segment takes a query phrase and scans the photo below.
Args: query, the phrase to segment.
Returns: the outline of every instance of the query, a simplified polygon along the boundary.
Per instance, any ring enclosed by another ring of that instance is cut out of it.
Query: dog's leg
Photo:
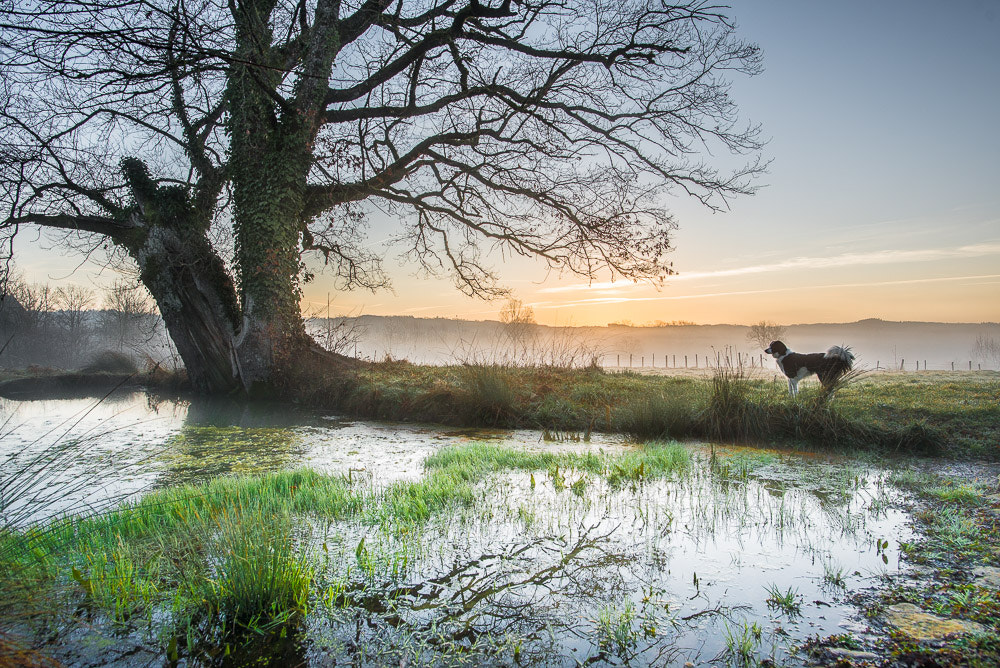
[[[798,382],[798,378],[789,378],[788,380],[790,396],[796,397],[798,392],[797,386]]]

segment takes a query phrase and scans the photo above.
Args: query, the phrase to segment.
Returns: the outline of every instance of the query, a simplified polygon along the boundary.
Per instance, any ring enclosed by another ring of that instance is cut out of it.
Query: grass
[[[726,625],[724,635],[726,646],[723,656],[717,658],[728,664],[747,668],[759,665],[757,658],[757,652],[762,643],[762,628],[755,622],[743,622],[733,627]]]
[[[612,652],[623,660],[627,662],[639,637],[639,631],[635,626],[636,614],[634,606],[631,601],[626,600],[622,605],[610,604],[605,606],[600,610],[597,622],[598,645],[604,652]]]
[[[767,444],[786,443],[814,447],[924,455],[947,454],[1000,459],[1000,375],[988,371],[938,379],[932,374],[852,375],[831,393],[807,380],[797,399],[789,398],[786,385],[737,367],[719,370],[712,377],[701,377],[607,373],[595,368],[581,369],[502,366],[419,366],[400,361],[373,364],[332,378],[307,376],[289,384],[288,396],[313,405],[339,409],[358,416],[395,420],[417,420],[463,426],[499,426],[584,434],[592,430],[624,433],[639,439],[695,438]]]
[[[769,608],[780,611],[789,616],[794,616],[800,614],[801,610],[801,597],[796,590],[790,587],[783,592],[777,585],[773,583],[764,588],[769,593],[765,601]]]

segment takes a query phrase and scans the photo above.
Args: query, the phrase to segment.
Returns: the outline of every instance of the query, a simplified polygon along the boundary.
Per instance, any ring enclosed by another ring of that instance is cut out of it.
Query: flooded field
[[[327,473],[369,473],[376,484],[420,478],[425,457],[443,445],[482,439],[515,447],[564,451],[580,447],[571,440],[560,443],[544,442],[539,431],[452,430],[416,425],[355,421],[275,404],[250,405],[200,399],[195,402],[156,399],[142,392],[116,393],[102,400],[88,398],[28,401],[0,400],[0,479],[12,480],[15,476],[32,489],[23,489],[5,510],[18,518],[17,525],[47,519],[67,513],[102,510],[156,488],[205,481],[219,475],[257,474],[306,466]],[[588,447],[616,450],[625,447],[620,437],[594,434]]]
[[[45,615],[26,603],[14,626],[42,652],[73,665],[219,664],[328,665],[496,664],[501,665],[802,665],[807,659],[798,649],[811,638],[841,635],[863,645],[869,622],[859,593],[906,574],[899,550],[916,537],[905,508],[906,493],[891,484],[891,471],[849,459],[703,444],[628,444],[615,437],[529,432],[454,432],[428,427],[356,422],[275,407],[234,410],[152,400],[141,393],[98,403],[91,400],[4,402],[0,452],[7,516],[28,527],[67,513],[98,509],[231,474],[271,474],[231,510],[192,505],[194,518],[138,548],[121,537],[141,534],[119,519],[93,527],[119,536],[108,552],[80,548],[79,557],[38,558],[52,581]],[[279,572],[296,583],[285,609],[246,615],[223,601],[206,616],[170,592],[201,591],[202,601],[236,592],[234,553],[246,562],[266,554],[268,578]],[[283,489],[282,512],[260,511],[264,524],[232,523]],[[217,494],[212,488],[185,487],[179,495]],[[327,475],[316,477],[286,472],[305,467]],[[129,517],[154,517],[140,503]],[[288,515],[280,527],[267,517]],[[206,522],[196,535],[187,526]]]

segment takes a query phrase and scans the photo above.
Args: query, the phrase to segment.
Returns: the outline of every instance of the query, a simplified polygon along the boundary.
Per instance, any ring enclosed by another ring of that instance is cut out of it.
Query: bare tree
[[[88,326],[87,317],[90,306],[94,303],[94,291],[77,285],[71,284],[57,288],[55,292],[57,310],[56,315],[65,336],[65,352],[69,352],[69,359],[76,361],[80,354],[90,347],[92,328]]]
[[[83,330],[87,311],[94,302],[94,291],[77,285],[71,284],[56,289],[55,295],[60,317],[64,327],[72,337],[79,335]]]
[[[115,341],[119,352],[124,352],[127,343],[136,339],[138,335],[144,335],[147,340],[155,334],[155,308],[141,284],[121,278],[105,289],[103,323]]]
[[[977,338],[972,350],[973,357],[996,366],[1000,367],[1000,340],[988,335],[980,335]]]
[[[766,320],[762,320],[752,325],[751,325],[747,333],[747,340],[756,347],[762,349],[766,349],[771,342],[782,339],[786,333],[786,327]]]
[[[313,3],[272,0],[92,0],[69,2],[6,3],[0,29],[0,205],[0,225],[11,235],[26,224],[59,230],[135,263],[197,388],[221,392],[268,381],[288,365],[316,356],[298,306],[305,254],[318,255],[343,287],[379,288],[387,282],[377,253],[364,248],[364,222],[376,208],[399,216],[408,255],[429,271],[449,270],[462,292],[486,297],[504,293],[488,263],[490,253],[536,256],[555,268],[591,277],[602,271],[633,279],[658,279],[671,272],[666,258],[675,221],[664,207],[664,195],[681,192],[719,209],[733,195],[752,192],[759,161],[722,173],[700,158],[704,149],[755,155],[760,147],[756,127],[738,124],[727,77],[759,71],[760,50],[737,39],[732,24],[719,7],[699,0],[665,3],[658,0],[417,0],[317,0]]]
[[[524,304],[521,299],[509,297],[499,313],[499,319],[502,324],[503,335],[507,340],[513,360],[527,356],[528,349],[531,345],[532,334],[536,322],[533,307]]]

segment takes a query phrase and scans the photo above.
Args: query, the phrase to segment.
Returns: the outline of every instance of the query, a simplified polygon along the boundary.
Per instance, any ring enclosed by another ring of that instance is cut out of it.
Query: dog
[[[824,387],[828,388],[851,369],[855,358],[849,347],[833,346],[825,353],[812,353],[804,354],[792,352],[782,341],[773,341],[765,351],[777,360],[777,365],[788,379],[789,392],[794,398],[798,393],[798,382],[811,374],[816,374]]]

